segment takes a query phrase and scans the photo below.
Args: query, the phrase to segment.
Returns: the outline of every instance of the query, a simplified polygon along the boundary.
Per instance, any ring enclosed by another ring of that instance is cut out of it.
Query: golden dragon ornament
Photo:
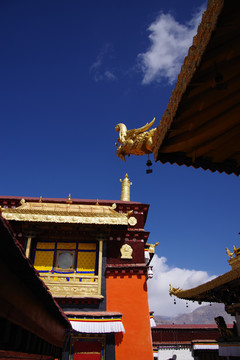
[[[117,140],[118,143],[114,143],[117,147],[117,156],[125,161],[125,155],[143,155],[148,154],[153,152],[153,142],[152,138],[156,130],[156,128],[149,130],[154,123],[155,122],[155,118],[149,123],[140,128],[128,130],[125,124],[121,123],[117,124],[115,128],[116,131],[119,132],[119,136]]]

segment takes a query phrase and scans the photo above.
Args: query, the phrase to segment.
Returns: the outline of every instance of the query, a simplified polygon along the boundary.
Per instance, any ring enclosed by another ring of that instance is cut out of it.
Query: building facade
[[[219,359],[218,352],[219,345],[216,340],[219,338],[219,333],[217,325],[211,324],[160,324],[152,328],[152,337],[153,343],[154,359],[165,360],[173,359],[182,360],[214,360]]]
[[[73,329],[68,335],[63,352],[63,359],[78,360],[89,359],[91,360],[152,359],[152,344],[148,303],[147,284],[149,265],[149,259],[152,255],[151,245],[146,244],[149,234],[144,229],[149,205],[128,201],[72,200],[70,196],[66,199],[54,199],[6,197],[1,197],[2,216],[9,221],[18,239],[26,247],[26,255],[31,261],[51,293],[70,321]]]
[[[9,224],[0,216],[0,239],[1,243],[0,260],[0,347],[0,358],[4,360],[26,360],[52,360],[61,356],[63,345],[64,347],[67,332],[72,328],[70,323],[47,289],[29,260],[25,256],[23,248],[16,238]]]

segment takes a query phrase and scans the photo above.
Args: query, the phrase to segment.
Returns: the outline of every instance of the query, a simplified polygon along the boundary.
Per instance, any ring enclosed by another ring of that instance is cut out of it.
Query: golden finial
[[[226,250],[227,254],[229,257],[228,263],[232,266],[232,269],[239,268],[240,266],[240,247],[236,248],[233,244],[233,252],[231,252],[227,247]]]
[[[226,247],[226,252],[230,259],[231,258],[232,258],[234,254],[234,252],[231,253],[229,249],[227,248]]]
[[[23,197],[20,202],[22,206],[25,202],[25,199]]]
[[[145,244],[150,247],[148,249],[149,253],[153,253],[154,255],[155,251],[155,247],[159,245],[159,242],[154,243],[156,244],[149,244],[147,243]]]
[[[97,205],[99,205],[98,198],[96,204]]]
[[[130,201],[130,187],[132,184],[129,179],[128,176],[128,174],[126,174],[124,179],[123,182],[120,178],[120,182],[122,182],[121,198],[119,199],[122,201]]]
[[[42,203],[42,196],[40,196],[39,201],[39,203]]]
[[[178,295],[176,294],[182,290],[183,289],[177,288],[175,288],[171,285],[173,284],[169,284],[170,289],[169,290],[169,294],[170,296],[175,295],[173,296]]]
[[[71,198],[71,194],[69,194],[68,199],[66,202],[66,203],[71,204],[72,202]]]

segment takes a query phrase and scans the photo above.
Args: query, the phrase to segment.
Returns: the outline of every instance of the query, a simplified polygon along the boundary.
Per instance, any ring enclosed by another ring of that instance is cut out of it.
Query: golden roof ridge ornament
[[[149,253],[155,254],[155,246],[156,248],[159,244],[159,242],[154,243],[156,244],[152,244],[146,243],[146,246],[148,246],[148,249]]]
[[[153,120],[140,128],[136,129],[127,130],[126,124],[121,123],[117,124],[115,128],[116,131],[119,132],[119,137],[117,140],[118,143],[114,143],[117,147],[117,156],[125,162],[125,156],[130,154],[135,155],[142,155],[149,154],[153,152],[153,136],[156,131],[156,128],[149,130],[155,121],[154,117]]]
[[[172,296],[172,295],[175,296],[181,291],[183,290],[181,289],[178,287],[179,288],[175,288],[171,285],[173,284],[169,284],[170,289],[169,290],[169,295]]]
[[[122,182],[121,196],[120,199],[122,201],[130,201],[130,187],[132,184],[132,182],[130,182],[127,172],[124,179],[125,180],[121,180],[120,178],[120,182]]]
[[[231,251],[227,248],[226,247],[226,252],[229,257],[228,263],[232,266],[232,269],[239,267],[240,267],[240,247],[236,248],[233,244],[233,252],[229,252]]]
[[[68,199],[66,202],[68,204],[72,204],[71,195],[69,192]]]

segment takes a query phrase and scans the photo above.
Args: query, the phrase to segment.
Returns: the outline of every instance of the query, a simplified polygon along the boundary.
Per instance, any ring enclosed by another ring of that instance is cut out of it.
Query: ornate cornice
[[[128,216],[131,214],[119,213],[114,210],[114,206],[86,205],[56,203],[28,202],[22,201],[22,205],[16,208],[1,208],[2,216],[7,220],[34,222],[68,223],[88,224],[119,225],[132,225],[138,221],[132,216]]]
[[[125,275],[146,275],[147,273],[147,268],[145,264],[113,264],[108,264],[106,267],[106,275],[120,275],[118,274]]]

